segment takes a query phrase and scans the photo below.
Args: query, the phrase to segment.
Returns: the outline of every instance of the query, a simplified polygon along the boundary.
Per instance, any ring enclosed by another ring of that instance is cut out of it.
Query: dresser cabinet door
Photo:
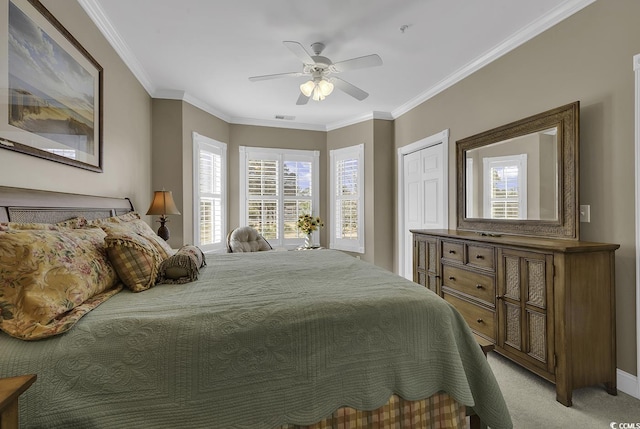
[[[498,346],[515,359],[535,366],[551,375],[554,371],[553,297],[553,255],[513,250],[501,248],[498,252],[497,302],[498,308]]]
[[[439,259],[437,253],[437,239],[433,237],[414,234],[414,244],[413,253],[414,261],[413,265],[414,269],[413,278],[414,282],[418,283],[428,288],[434,292],[439,294],[439,284],[438,280],[439,264]]]

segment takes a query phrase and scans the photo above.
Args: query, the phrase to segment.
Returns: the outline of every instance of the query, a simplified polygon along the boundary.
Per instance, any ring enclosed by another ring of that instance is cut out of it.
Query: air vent
[[[284,120],[294,120],[295,118],[295,116],[281,115],[275,115],[275,119]]]

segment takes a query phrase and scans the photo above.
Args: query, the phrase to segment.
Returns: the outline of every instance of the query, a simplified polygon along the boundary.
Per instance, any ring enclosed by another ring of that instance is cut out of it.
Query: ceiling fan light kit
[[[320,55],[326,46],[322,43],[316,42],[311,45],[315,55],[311,56],[300,43],[293,41],[284,41],[283,44],[304,63],[302,72],[292,72],[250,77],[249,80],[253,82],[263,80],[291,77],[310,76],[310,80],[300,85],[301,94],[296,104],[301,105],[306,104],[310,98],[316,101],[322,101],[333,92],[334,86],[360,101],[364,100],[369,94],[356,86],[342,79],[335,77],[327,78],[332,74],[355,69],[382,65],[382,60],[377,54],[373,54],[334,63],[328,58]]]
[[[307,97],[311,97],[314,101],[321,101],[325,99],[329,95],[330,95],[334,88],[333,84],[327,80],[323,79],[316,80],[310,80],[300,85],[300,89],[302,93]]]

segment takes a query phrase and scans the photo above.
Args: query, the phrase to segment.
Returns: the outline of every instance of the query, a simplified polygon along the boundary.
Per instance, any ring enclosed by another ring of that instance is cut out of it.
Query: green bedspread
[[[443,390],[465,405],[473,406],[484,422],[495,429],[511,427],[510,417],[495,378],[464,320],[448,303],[426,289],[389,272],[334,250],[209,255],[198,281],[181,285],[159,285],[142,293],[121,292],[85,316],[69,333],[36,342],[24,342],[0,332],[0,377],[37,373],[38,380],[21,398],[21,421],[24,427],[61,428],[270,428],[284,423],[305,424],[315,422],[342,405],[371,410],[385,404],[392,392],[413,401]]]

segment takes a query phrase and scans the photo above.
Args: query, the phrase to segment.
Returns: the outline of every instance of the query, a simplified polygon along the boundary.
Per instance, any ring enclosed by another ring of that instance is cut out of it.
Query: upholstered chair
[[[271,246],[257,230],[249,226],[245,226],[234,229],[227,235],[227,249],[229,253],[251,252],[272,250]]]

